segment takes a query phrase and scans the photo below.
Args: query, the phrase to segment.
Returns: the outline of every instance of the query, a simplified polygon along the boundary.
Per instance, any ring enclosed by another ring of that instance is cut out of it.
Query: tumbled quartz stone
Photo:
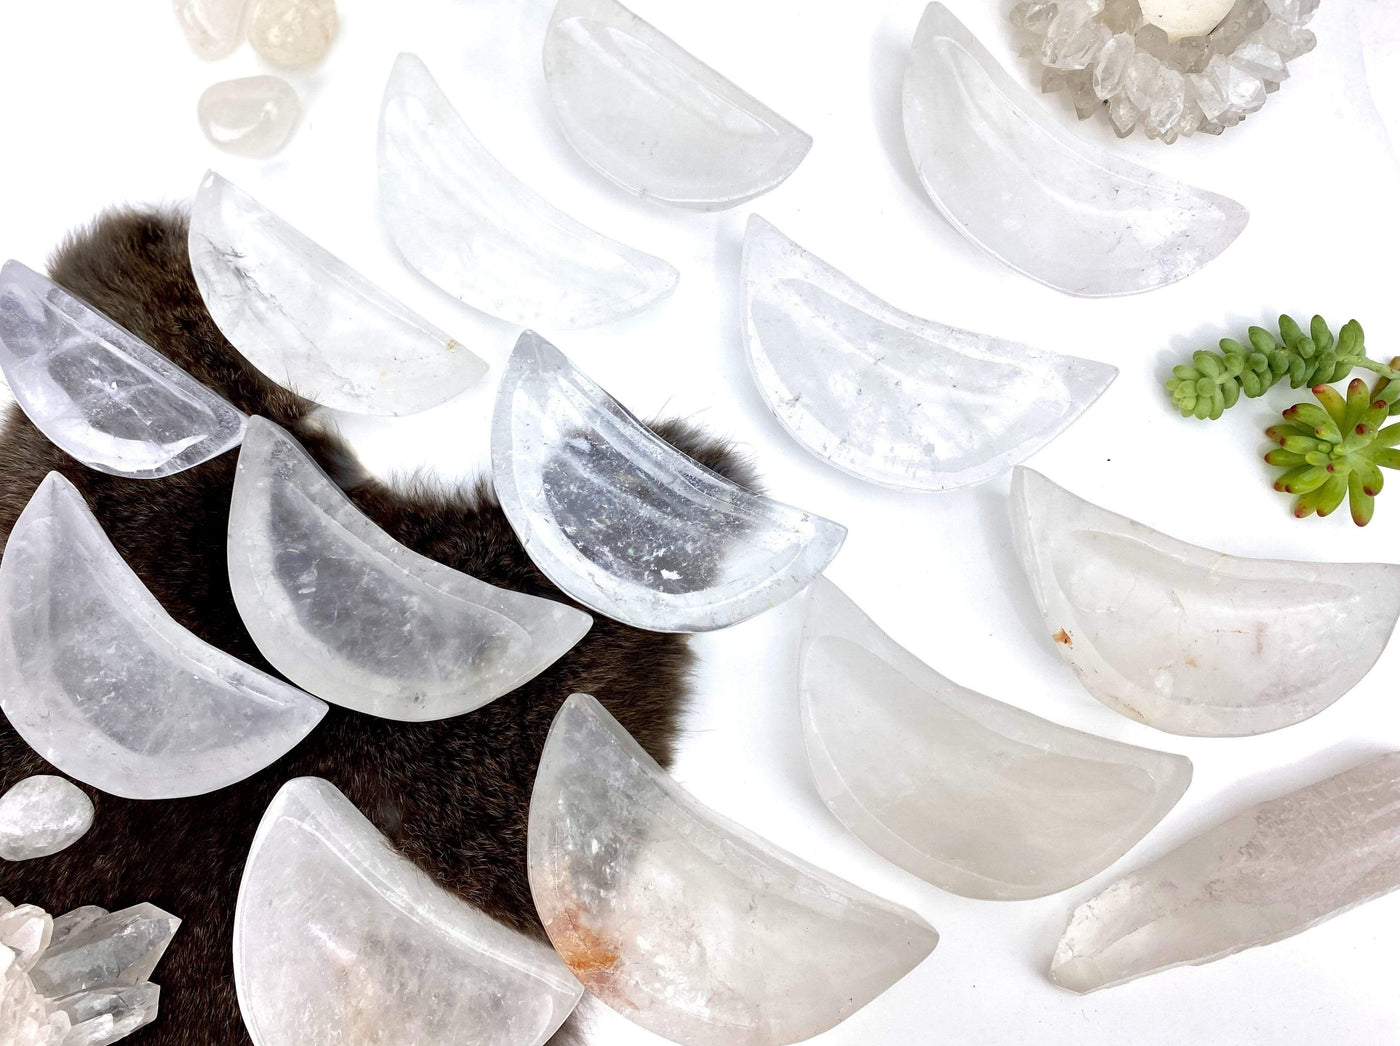
[[[289,68],[305,67],[319,61],[326,53],[336,33],[338,22],[335,0],[255,0],[249,27],[249,41],[258,54],[274,65]]]
[[[182,921],[148,902],[99,917],[69,933],[56,945],[50,945],[29,972],[36,988],[50,999],[62,999],[90,990],[140,986],[148,980]]]
[[[1076,909],[1051,961],[1050,978],[1060,986],[1082,994],[1185,964],[1198,965],[1287,938],[1355,906],[1400,888],[1400,753],[1388,753],[1328,779],[1256,805],[1193,838],[1152,863],[1118,881]]]
[[[284,146],[300,118],[301,105],[293,86],[279,76],[261,75],[219,82],[209,87],[201,96],[197,109],[200,126],[207,139],[218,148],[233,154],[257,158],[273,155]]]
[[[86,833],[93,823],[94,807],[86,793],[64,778],[50,775],[36,775],[20,781],[0,797],[0,859],[18,861],[49,856],[69,847]]]
[[[530,803],[528,850],[530,887],[539,915],[558,953],[595,997],[644,1028],[686,1046],[775,1046],[797,1042],[831,1028],[901,979],[933,950],[938,934],[917,915],[816,868],[709,810],[680,788],[591,696],[575,693],[560,707],[544,747]]]
[[[207,60],[216,60],[227,56],[237,48],[243,37],[244,21],[248,0],[173,0],[173,10],[191,47],[198,56]]]
[[[1108,100],[1120,90],[1128,67],[1135,55],[1135,46],[1133,38],[1125,33],[1119,33],[1110,39],[1101,52],[1099,58],[1094,67],[1092,83],[1094,92],[1099,99]]]

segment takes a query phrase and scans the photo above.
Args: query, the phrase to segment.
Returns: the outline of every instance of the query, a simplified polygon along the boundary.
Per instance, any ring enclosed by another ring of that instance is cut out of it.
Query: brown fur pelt
[[[280,784],[297,775],[330,779],[409,858],[447,889],[512,927],[541,937],[525,870],[527,805],[541,748],[555,711],[566,696],[579,690],[595,695],[663,766],[671,756],[691,660],[684,637],[644,632],[596,615],[592,629],[574,649],[533,681],[471,714],[439,722],[403,723],[369,717],[334,706],[313,733],[287,756],[247,781],[208,795],[173,801],[128,801],[85,788],[97,807],[94,828],[72,848],[52,857],[0,866],[0,895],[58,913],[89,903],[115,909],[148,900],[185,920],[155,976],[163,985],[160,1021],[128,1040],[135,1046],[240,1046],[249,1042],[239,1017],[232,974],[231,925],[243,863],[260,816]],[[168,213],[122,212],[106,216],[65,244],[51,263],[51,277],[159,350],[249,414],[261,414],[294,431],[358,506],[392,536],[416,551],[500,587],[566,600],[528,559],[489,490],[480,485],[453,493],[401,493],[369,477],[340,438],[320,430],[309,403],[265,380],[224,340],[203,305],[189,268],[184,219]],[[51,469],[61,472],[79,487],[119,552],[181,625],[230,654],[271,672],[242,626],[231,598],[225,563],[226,526],[237,451],[158,481],[122,479],[88,469],[51,445],[14,406],[0,431],[0,541],[5,538],[36,486]],[[753,479],[725,444],[675,422],[656,430],[703,463],[743,483]],[[0,717],[0,793],[31,774],[53,771]]]

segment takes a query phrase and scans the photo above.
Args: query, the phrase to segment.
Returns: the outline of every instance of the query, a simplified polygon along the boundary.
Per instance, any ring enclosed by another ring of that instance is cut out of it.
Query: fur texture
[[[244,861],[260,816],[277,788],[292,776],[313,775],[330,779],[407,856],[446,888],[512,927],[541,937],[524,867],[529,793],[544,739],[558,705],[573,691],[591,692],[664,765],[670,759],[690,663],[685,637],[643,632],[596,615],[594,626],[577,647],[535,680],[468,716],[411,725],[372,718],[335,707],[306,741],[269,769],[236,786],[189,800],[138,803],[86,789],[96,805],[95,826],[75,847],[49,858],[0,866],[0,895],[59,913],[87,903],[117,908],[149,900],[185,920],[156,976],[163,986],[160,1021],[131,1039],[133,1046],[242,1046],[248,1042],[235,999],[231,957],[231,919]],[[202,304],[189,267],[184,219],[165,213],[124,212],[107,215],[69,241],[51,261],[52,278],[138,335],[249,414],[263,414],[295,432],[365,513],[409,548],[496,585],[565,601],[525,555],[494,498],[483,486],[452,493],[398,492],[368,477],[344,442],[319,428],[309,403],[265,380],[224,340]],[[51,445],[14,406],[0,431],[0,540],[6,537],[32,492],[49,470],[60,471],[82,490],[113,543],[175,619],[207,642],[270,672],[243,628],[231,600],[225,564],[227,510],[237,451],[160,481],[120,479],[87,469]],[[743,483],[753,479],[724,443],[672,422],[657,431],[705,464]],[[31,774],[53,772],[0,717],[0,793]]]

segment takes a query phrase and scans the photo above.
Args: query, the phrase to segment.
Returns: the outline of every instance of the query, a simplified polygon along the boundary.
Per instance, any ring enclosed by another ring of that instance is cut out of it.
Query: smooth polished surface
[[[47,475],[11,530],[0,566],[0,706],[17,732],[44,758],[75,779],[126,799],[161,799],[198,795],[240,781],[280,758],[306,736],[326,712],[325,704],[203,642],[172,619],[112,546],[76,488],[58,473]]]
[[[504,168],[479,142],[418,57],[402,53],[395,62],[382,102],[379,131],[379,179],[381,208],[391,236],[406,262],[444,290],[477,309],[523,325],[568,328],[595,326],[636,312],[671,294],[680,275],[670,264],[605,237],[556,209]]]
[[[886,486],[936,492],[982,482],[1006,470],[1044,446],[1091,405],[1116,377],[1116,368],[959,329],[898,311],[795,243],[758,215],[751,215],[743,245],[741,313],[750,369],[769,409],[801,445],[843,471]]]
[[[232,53],[243,40],[245,15],[249,0],[172,0],[172,8],[191,48],[200,58],[211,61],[223,58]]]
[[[1145,867],[1116,882],[1076,909],[1053,957],[1049,976],[1060,986],[1082,994],[1185,964],[1198,965],[1289,937],[1353,907],[1400,888],[1400,753],[1388,753],[1321,782],[1254,806],[1200,834]]]
[[[92,827],[95,807],[87,794],[65,778],[49,775],[36,775],[21,780],[0,796],[0,860],[17,861],[50,856],[71,846]]]
[[[810,865],[708,810],[681,789],[592,697],[576,693],[565,702],[550,729],[529,807],[529,872],[534,901],[555,948],[592,994],[639,1025],[685,1046],[776,1046],[809,1038],[832,1027],[883,992],[923,960],[937,944],[937,933],[916,915]]]
[[[1066,889],[1105,869],[1139,841],[1180,799],[1191,779],[1191,762],[1186,757],[1130,746],[1061,726],[952,683],[892,640],[831,582],[819,577],[809,589],[801,650],[799,688],[807,753],[818,790],[833,813],[869,846],[906,870],[956,894],[994,900],[1033,898]]]
[[[1238,736],[1262,733],[1301,722],[1328,707],[1364,677],[1384,649],[1400,614],[1400,565],[1310,563],[1233,557],[1182,542],[1079,498],[1023,466],[1012,481],[1012,518],[1017,550],[1057,648],[1096,699],[1129,717],[1174,733],[1210,736]]]
[[[268,378],[320,404],[355,413],[393,415],[413,414],[445,402],[484,376],[487,365],[458,341],[419,316],[216,173],[208,171],[195,198],[189,232],[190,258],[197,284],[211,315],[229,341]]]
[[[1245,208],[1229,199],[1178,182],[1091,145],[1066,131],[997,64],[985,48],[941,3],[929,4],[913,43],[904,82],[903,105],[906,140],[920,179],[936,206],[959,232],[1010,267],[1068,294],[1091,297],[1137,293],[1173,283],[1198,270],[1233,242],[1249,220]]]
[[[289,68],[298,68],[312,65],[321,59],[330,47],[338,28],[338,15],[335,0],[254,0],[248,31],[249,41],[256,52],[273,65]]]
[[[420,1046],[542,1046],[573,1010],[584,989],[550,948],[507,928],[441,888],[396,850],[341,792],[324,779],[302,777],[284,784],[265,812],[246,863],[235,914],[233,966],[241,1012],[254,1046],[341,1046],[368,1042]]]
[[[327,701],[384,718],[406,721],[441,719],[472,711],[534,677],[575,645],[593,623],[589,615],[558,602],[498,588],[411,551],[362,514],[290,434],[265,418],[253,417],[239,457],[229,516],[228,569],[234,599],[243,622],[262,654],[289,679]]]
[[[702,211],[732,207],[771,190],[787,178],[811,149],[812,138],[715,71],[615,0],[559,0],[545,37],[543,61],[546,82],[563,132],[580,156],[609,180],[642,197]]]
[[[245,417],[233,406],[166,359],[148,345],[42,275],[12,260],[0,268],[0,366],[15,398],[35,426],[56,445],[83,464],[103,472],[135,478],[158,478],[193,467],[238,445],[242,437]]]
[[[237,155],[262,158],[275,154],[286,144],[301,116],[301,103],[293,86],[279,76],[260,75],[223,81],[212,85],[201,95],[197,108],[200,127],[209,141],[224,151]]]
[[[503,510],[532,560],[556,585],[583,604],[619,621],[655,631],[705,631],[726,627],[775,606],[803,589],[834,557],[846,535],[841,525],[753,493],[713,472],[664,442],[576,367],[559,350],[530,331],[521,336],[500,384],[492,429],[492,476]]]

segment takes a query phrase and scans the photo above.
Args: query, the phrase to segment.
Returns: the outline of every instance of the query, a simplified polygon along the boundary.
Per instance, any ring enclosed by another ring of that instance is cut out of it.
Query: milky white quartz
[[[1400,753],[1388,753],[1328,779],[1256,805],[1193,838],[1156,861],[1118,881],[1076,909],[1052,959],[1050,978],[1060,986],[1082,994],[1185,964],[1201,965],[1248,948],[1280,941],[1400,886]]]
[[[58,447],[87,466],[110,474],[138,478],[157,478],[187,469],[238,445],[243,435],[244,415],[128,331],[43,276],[12,260],[0,268],[0,363],[14,397],[34,425]]]
[[[1052,353],[919,318],[897,310],[792,241],[758,215],[750,216],[743,252],[741,316],[751,370],[769,408],[798,443],[843,471],[881,485],[935,492],[984,481],[1011,467],[1050,441],[1091,405],[1117,375],[1112,366]]]
[[[240,781],[281,757],[310,732],[327,710],[323,703],[201,641],[171,618],[113,547],[76,488],[58,473],[49,473],[14,524],[0,563],[0,707],[23,739],[65,774],[112,794],[137,800],[197,795]]]
[[[546,34],[543,55],[545,80],[564,134],[583,159],[610,180],[639,196],[685,207],[708,210],[732,207],[770,190],[787,178],[811,149],[811,137],[716,72],[615,0],[559,0]]]
[[[523,325],[568,328],[592,327],[639,311],[671,293],[679,275],[668,263],[607,238],[553,207],[506,170],[475,138],[418,57],[403,53],[396,61],[383,97],[379,133],[379,177],[381,205],[389,232],[406,261],[439,287],[479,310]]]
[[[845,528],[826,519],[755,494],[709,470],[658,437],[575,366],[559,350],[530,331],[520,337],[500,384],[492,428],[492,477],[503,510],[531,559],[559,588],[591,609],[625,623],[655,631],[686,632],[716,630],[760,613],[799,592],[829,564],[845,538]]]
[[[884,633],[833,583],[818,577],[809,590],[801,649],[799,690],[807,752],[819,792],[836,817],[876,851],[912,873],[956,894],[994,900],[1034,898],[1073,886],[1108,867],[1156,825],[1184,793],[1193,771],[1186,757],[1131,746],[1060,726],[955,684],[919,660]]]
[[[190,46],[199,57],[208,60],[216,60],[231,54],[243,40],[245,13],[249,0],[172,0],[173,10]]]
[[[530,885],[537,909],[556,950],[593,995],[648,1030],[686,1046],[773,1046],[804,1040],[832,1027],[883,992],[922,961],[937,944],[937,933],[917,915],[818,869],[707,809],[681,789],[592,697],[576,693],[564,703],[549,732],[531,799],[528,844]]]
[[[241,1012],[254,1046],[344,1046],[373,1043],[419,1046],[541,1046],[572,1012],[583,990],[553,950],[495,921],[444,890],[394,848],[329,781],[300,777],[285,784],[269,805],[251,847],[237,900],[234,930],[234,973]]]
[[[292,436],[272,422],[253,417],[240,453],[229,516],[228,565],[232,592],[242,620],[264,656],[290,680],[330,702],[388,719],[416,721],[446,718],[478,708],[537,675],[576,644],[593,623],[589,615],[560,603],[495,587],[418,554],[398,542],[357,509]]]
[[[1190,275],[1225,249],[1244,229],[1247,211],[1234,201],[1178,182],[1091,145],[1068,130],[999,66],[979,41],[939,2],[926,9],[914,40],[904,83],[904,123],[907,141],[918,175],[935,205],[960,233],[1008,266],[1061,291],[1087,297],[1127,294],[1154,289]]]
[[[248,33],[250,43],[258,54],[272,64],[283,67],[296,68],[314,64],[325,55],[337,31],[338,19],[335,0],[254,0]]]
[[[35,775],[20,781],[0,796],[0,860],[19,861],[53,855],[69,847],[91,828],[94,817],[94,804],[81,789],[64,778],[50,775]]]
[[[293,86],[279,76],[260,75],[224,81],[211,85],[200,97],[197,113],[201,129],[210,142],[226,152],[256,158],[267,157],[279,151],[288,140],[301,115],[301,104]]]
[[[1233,557],[1182,542],[1079,498],[1023,466],[1013,478],[1011,511],[1017,550],[1058,650],[1097,699],[1124,715],[1172,733],[1211,736],[1251,735],[1285,727],[1318,714],[1357,683],[1380,656],[1400,615],[1400,565],[1385,564],[1306,563]]]
[[[231,344],[271,380],[325,406],[362,414],[399,415],[417,413],[452,398],[484,375],[487,365],[457,341],[393,298],[213,171],[207,173],[194,200],[189,229],[189,251],[194,277],[210,314]]]

